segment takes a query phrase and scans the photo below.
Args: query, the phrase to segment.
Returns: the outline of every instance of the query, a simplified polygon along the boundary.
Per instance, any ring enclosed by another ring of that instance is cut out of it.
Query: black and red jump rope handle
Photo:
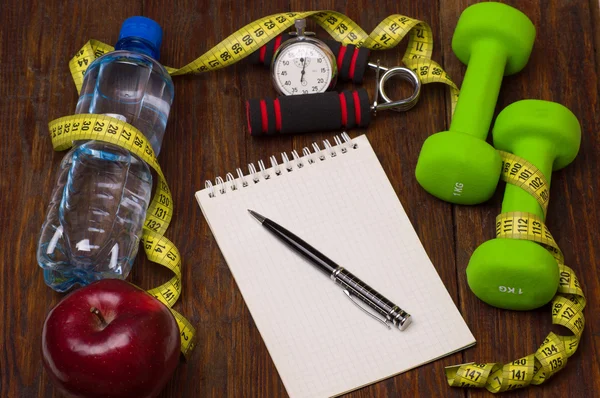
[[[338,72],[338,79],[345,81],[350,81],[360,85],[363,81],[364,74],[368,66],[369,49],[355,46],[351,44],[345,46],[334,40],[323,40],[328,46],[336,57]],[[257,50],[248,57],[252,63],[258,64],[262,64],[267,67],[270,67],[274,54],[281,45],[284,42],[291,37],[286,33],[278,36]]]
[[[327,92],[315,94],[288,96],[281,96],[274,99],[252,99],[246,102],[249,134],[254,136],[301,133],[349,129],[359,127],[367,127],[371,119],[371,106],[367,91],[363,87],[357,90],[337,92]]]

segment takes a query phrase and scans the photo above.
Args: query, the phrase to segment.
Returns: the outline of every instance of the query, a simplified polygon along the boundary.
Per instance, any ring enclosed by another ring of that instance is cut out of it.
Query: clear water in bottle
[[[138,249],[144,221],[152,190],[152,174],[147,164],[125,149],[100,141],[79,141],[61,162],[58,178],[42,229],[37,250],[38,263],[44,270],[45,282],[56,291],[65,291],[77,284],[84,285],[103,278],[125,278],[129,273]],[[133,17],[124,22],[115,51],[96,59],[86,72],[76,112],[102,114],[128,122],[140,130],[148,139],[157,155],[160,149],[174,93],[171,78],[164,68],[156,61],[163,31],[154,21],[141,17]]]

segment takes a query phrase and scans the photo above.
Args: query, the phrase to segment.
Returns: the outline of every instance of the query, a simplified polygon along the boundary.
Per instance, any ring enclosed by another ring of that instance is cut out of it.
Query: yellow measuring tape
[[[144,249],[149,260],[160,264],[171,270],[175,275],[167,282],[147,292],[150,293],[170,308],[174,305],[181,293],[181,257],[179,251],[172,242],[163,236],[171,220],[173,213],[173,203],[169,188],[151,146],[145,136],[132,125],[108,116],[89,114],[80,114],[56,119],[49,123],[49,129],[53,146],[56,151],[66,150],[72,146],[73,141],[84,140],[95,140],[107,142],[119,146],[128,150],[144,161],[156,171],[158,178],[155,193],[148,208],[141,238]],[[181,314],[171,309],[179,326],[181,338],[181,351],[187,357],[191,352],[194,346],[195,329]]]
[[[531,384],[539,385],[563,368],[566,364],[568,359],[577,349],[585,324],[583,313],[586,301],[578,280],[573,270],[564,264],[564,256],[546,226],[543,219],[533,214],[521,212],[511,212],[498,215],[496,221],[496,238],[522,239],[537,242],[550,251],[557,261],[559,269],[559,285],[557,293],[552,301],[552,324],[564,326],[573,334],[565,336],[550,333],[535,353],[515,360],[507,364],[493,363],[478,364],[474,363],[447,367],[445,371],[449,385],[455,387],[484,387],[493,393],[521,388]],[[535,197],[546,212],[548,200],[548,187],[547,180],[535,166],[520,157],[500,151],[503,162],[502,179],[510,183],[520,186]]]
[[[375,50],[390,49],[397,45],[406,35],[410,34],[408,46],[403,58],[404,65],[416,72],[423,84],[438,82],[449,85],[453,112],[458,96],[458,88],[440,66],[431,59],[433,41],[431,28],[426,23],[398,14],[387,16],[369,35],[346,15],[333,11],[307,11],[276,14],[259,19],[243,27],[192,62],[178,69],[165,67],[172,76],[193,73],[200,73],[220,69],[233,64],[249,55],[292,26],[295,19],[312,18],[336,40],[346,44],[353,44]],[[54,150],[64,150],[71,147],[74,140],[96,140],[108,142],[128,149],[150,165],[157,173],[159,180],[144,223],[142,244],[149,259],[170,269],[174,274],[171,280],[148,292],[170,307],[174,305],[181,293],[181,260],[179,251],[164,235],[173,214],[173,203],[168,186],[151,146],[140,131],[125,122],[103,115],[80,114],[53,120],[49,125]],[[70,61],[69,66],[77,91],[81,91],[86,70],[96,58],[114,50],[113,46],[91,39]],[[187,357],[194,346],[195,330],[182,315],[172,310],[180,328],[182,351]]]
[[[312,18],[336,40],[345,45],[351,44],[375,50],[385,50],[397,46],[406,35],[410,34],[407,48],[402,60],[404,64],[418,75],[422,83],[442,83],[449,86],[452,113],[458,99],[459,90],[441,66],[431,59],[433,47],[433,36],[430,26],[424,22],[397,14],[390,15],[380,22],[369,35],[355,22],[343,14],[333,11],[305,11],[274,14],[257,20],[243,27],[190,63],[180,68],[165,67],[172,76],[194,73],[201,73],[220,69],[236,63],[252,53],[291,27],[296,19]],[[108,52],[113,51],[114,47],[96,40],[89,40],[70,62],[70,70],[79,93],[83,83],[83,77],[90,63],[96,58]]]
[[[501,179],[507,182],[520,187],[532,195],[538,202],[542,208],[544,215],[546,215],[549,198],[549,185],[545,177],[536,167],[526,160],[509,153],[502,151],[498,151],[502,160],[502,168]]]

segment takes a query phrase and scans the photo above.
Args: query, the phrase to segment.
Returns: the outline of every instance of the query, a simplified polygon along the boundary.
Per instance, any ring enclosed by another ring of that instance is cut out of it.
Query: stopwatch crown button
[[[303,31],[306,27],[306,19],[296,19],[295,22],[295,29]]]
[[[294,25],[296,29],[296,32],[290,32],[289,35],[292,36],[302,37],[303,36],[315,36],[315,32],[307,32],[305,31],[306,27],[306,19],[296,19]]]

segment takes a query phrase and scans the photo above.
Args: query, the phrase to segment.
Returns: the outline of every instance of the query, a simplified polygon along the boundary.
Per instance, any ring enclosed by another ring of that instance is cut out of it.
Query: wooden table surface
[[[423,20],[432,26],[435,43],[433,56],[459,85],[466,69],[451,52],[450,41],[460,12],[473,1],[460,0],[352,1],[346,5],[332,1],[262,1],[244,5],[236,1],[100,1],[48,0],[40,2],[5,0],[0,5],[0,120],[4,128],[0,138],[2,243],[0,247],[2,302],[0,316],[0,397],[49,397],[57,395],[40,361],[40,336],[45,315],[63,296],[46,287],[35,257],[38,235],[63,154],[53,152],[46,127],[49,120],[73,113],[78,98],[66,63],[90,37],[115,44],[122,20],[133,15],[145,15],[158,21],[165,31],[161,62],[181,67],[245,24],[275,12],[327,9],[343,12],[368,31],[389,14],[397,13]],[[176,214],[166,235],[178,246],[184,259],[183,295],[175,307],[197,327],[198,345],[187,363],[182,362],[161,396],[285,397],[287,392],[193,195],[208,180],[243,165],[332,136],[328,133],[258,139],[246,135],[244,100],[274,95],[267,70],[241,62],[231,67],[204,75],[175,78],[175,98],[159,160],[172,190]],[[571,109],[580,120],[583,132],[581,150],[573,163],[553,176],[547,224],[581,282],[588,299],[585,331],[579,349],[562,371],[544,385],[508,393],[503,396],[590,397],[600,392],[600,311],[598,266],[600,262],[600,205],[600,142],[598,132],[598,18],[598,0],[507,1],[529,15],[538,31],[531,59],[522,73],[504,79],[495,112],[517,100],[531,98],[557,101]],[[414,170],[421,145],[428,135],[448,129],[449,107],[445,85],[426,85],[418,106],[407,113],[380,112],[366,133],[436,269],[478,342],[474,347],[352,393],[350,397],[395,396],[487,396],[487,391],[448,388],[443,366],[472,361],[505,362],[533,352],[551,329],[549,306],[530,312],[512,312],[493,308],[481,302],[469,291],[464,272],[473,249],[494,236],[494,220],[500,208],[504,184],[500,184],[492,200],[477,206],[455,206],[428,195],[415,181]],[[139,254],[129,280],[147,289],[167,280],[169,273]],[[383,66],[399,64],[405,45],[379,54]],[[370,73],[363,86],[373,95],[374,74]]]

